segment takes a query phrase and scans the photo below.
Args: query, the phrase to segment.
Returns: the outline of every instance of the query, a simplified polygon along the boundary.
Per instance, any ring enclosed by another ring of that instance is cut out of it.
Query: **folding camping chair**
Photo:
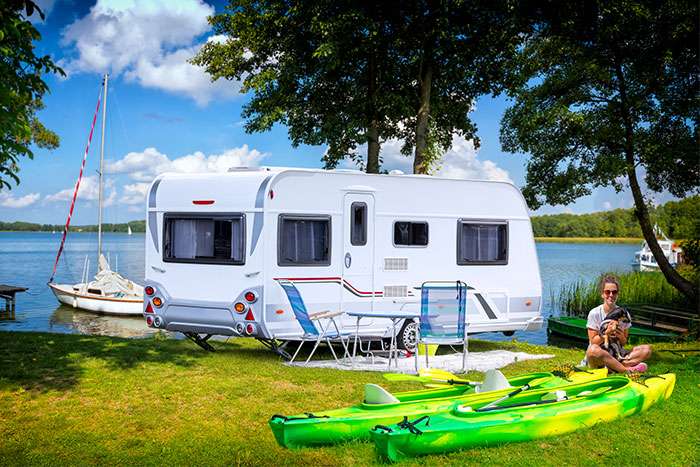
[[[296,318],[301,326],[304,333],[300,344],[290,361],[293,362],[305,342],[315,341],[314,346],[305,363],[309,362],[322,340],[327,343],[335,360],[339,363],[336,353],[331,344],[331,339],[339,339],[344,349],[344,357],[352,358],[351,357],[347,344],[343,337],[348,337],[348,343],[350,333],[342,333],[339,328],[335,318],[343,314],[342,311],[333,312],[329,311],[324,311],[313,313],[309,313],[298,290],[292,282],[288,280],[278,280],[278,282],[286,294]],[[325,327],[322,320],[327,320]]]
[[[460,281],[433,281],[423,283],[421,289],[421,312],[420,316],[418,344],[445,344],[452,345],[463,344],[462,372],[466,371],[466,362],[468,350],[468,338],[466,328],[466,307],[467,285]],[[429,366],[429,352],[425,349],[426,366]],[[415,363],[418,372],[418,352],[416,352]]]

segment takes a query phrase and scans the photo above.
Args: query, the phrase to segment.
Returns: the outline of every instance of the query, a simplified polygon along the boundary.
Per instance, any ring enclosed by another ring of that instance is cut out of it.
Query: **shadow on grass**
[[[84,365],[87,360],[96,360],[113,369],[131,369],[139,365],[151,363],[169,364],[185,367],[193,366],[199,358],[208,357],[206,352],[182,341],[161,338],[131,339],[97,336],[55,334],[27,332],[0,332],[0,390],[13,390],[20,389],[41,391],[70,389],[76,385],[85,371]]]

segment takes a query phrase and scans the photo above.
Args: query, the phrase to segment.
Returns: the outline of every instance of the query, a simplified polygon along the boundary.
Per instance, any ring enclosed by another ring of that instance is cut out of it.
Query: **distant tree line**
[[[532,221],[533,229],[535,237],[642,237],[642,232],[637,218],[633,209],[615,209],[615,210],[585,214],[565,214],[533,216]],[[700,239],[700,196],[693,196],[677,201],[673,201],[655,208],[650,208],[650,213],[653,223],[657,224],[668,237],[674,239]]]
[[[0,231],[14,231],[53,232],[63,232],[64,225],[41,224],[17,221],[19,222],[0,222]],[[126,233],[129,225],[133,232],[145,232],[145,220],[138,220],[126,223],[114,224],[107,223],[103,225],[103,232],[121,232]],[[85,225],[81,226],[70,226],[70,232],[97,232],[97,225]]]

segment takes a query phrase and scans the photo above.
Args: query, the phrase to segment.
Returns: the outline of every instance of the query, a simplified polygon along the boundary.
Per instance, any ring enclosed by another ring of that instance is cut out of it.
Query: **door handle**
[[[349,252],[347,252],[344,259],[345,265],[346,268],[350,268],[352,260],[351,255]]]

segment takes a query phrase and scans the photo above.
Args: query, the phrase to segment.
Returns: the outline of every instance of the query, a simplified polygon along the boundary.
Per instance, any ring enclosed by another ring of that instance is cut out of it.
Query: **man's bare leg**
[[[586,352],[586,355],[589,366],[596,368],[606,367],[611,370],[619,373],[623,373],[627,371],[627,367],[613,357],[598,345],[594,344],[590,344]]]
[[[623,361],[623,365],[627,367],[633,367],[641,362],[645,361],[651,356],[652,350],[651,345],[640,345],[634,347],[631,351],[627,358]]]

